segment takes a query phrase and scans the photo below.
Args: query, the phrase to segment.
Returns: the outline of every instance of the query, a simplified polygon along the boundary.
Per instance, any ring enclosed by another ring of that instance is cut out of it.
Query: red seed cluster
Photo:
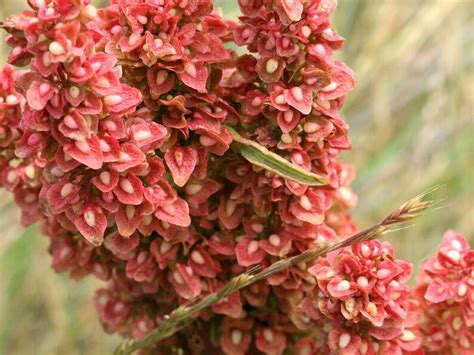
[[[411,274],[412,268],[408,262],[394,259],[393,247],[387,242],[371,241],[331,253],[309,269],[309,273],[317,279],[317,287],[301,303],[294,317],[308,329],[319,327],[327,333],[326,344],[331,352],[341,354],[400,354],[406,351],[415,351],[421,348],[421,337],[417,327],[417,304],[410,296],[410,289],[406,283]]]
[[[415,294],[424,310],[421,322],[421,327],[425,341],[427,351],[435,353],[452,354],[472,354],[474,350],[474,252],[462,235],[452,231],[447,231],[441,244],[438,248],[436,255],[425,262],[422,267],[422,273],[418,276]]]
[[[9,33],[6,41],[12,48],[8,63],[29,68],[16,73],[8,65],[0,76],[0,163],[3,187],[12,192],[22,211],[23,225],[41,221],[43,233],[50,237],[54,271],[67,272],[77,280],[91,273],[109,285],[97,292],[96,307],[106,331],[140,339],[158,326],[177,305],[219,290],[229,279],[257,265],[265,266],[356,231],[348,211],[358,200],[349,187],[355,175],[353,169],[339,160],[340,152],[351,148],[346,125],[339,112],[345,97],[355,84],[352,71],[331,54],[342,47],[343,41],[330,26],[329,18],[335,7],[334,0],[238,0],[243,16],[236,22],[224,19],[209,0],[110,0],[110,5],[99,10],[85,0],[28,0],[32,10],[10,16],[2,25]],[[320,351],[374,353],[377,347],[384,353],[417,350],[420,346],[415,307],[405,283],[411,266],[393,258],[393,250],[385,243],[372,242],[333,254],[313,265],[298,265],[229,296],[196,316],[192,337],[187,329],[164,341],[154,353],[169,354],[175,346],[195,352],[282,354],[287,348],[304,355]],[[316,187],[307,186],[251,164],[240,155],[228,127],[308,172],[323,176],[329,183]]]

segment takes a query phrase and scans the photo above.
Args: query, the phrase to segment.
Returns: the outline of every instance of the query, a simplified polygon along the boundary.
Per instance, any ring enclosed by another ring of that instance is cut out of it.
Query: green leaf
[[[233,128],[226,126],[233,137],[234,141],[233,145],[246,160],[253,164],[278,175],[286,179],[292,180],[303,185],[313,186],[324,185],[328,183],[327,179],[321,176],[306,170],[294,164],[280,156],[270,151],[256,142],[244,138],[237,133]]]

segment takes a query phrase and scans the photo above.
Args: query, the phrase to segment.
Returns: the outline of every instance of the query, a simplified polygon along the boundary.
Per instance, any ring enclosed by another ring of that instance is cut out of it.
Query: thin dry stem
[[[138,340],[126,339],[116,350],[114,355],[126,355],[171,336],[188,323],[195,314],[227,297],[232,293],[242,289],[258,281],[296,265],[313,260],[335,250],[358,243],[380,238],[387,233],[397,229],[390,227],[413,219],[421,215],[434,203],[430,200],[423,200],[433,189],[406,202],[398,209],[391,213],[381,222],[338,242],[324,243],[314,248],[287,259],[280,260],[262,270],[255,268],[233,278],[217,292],[208,295],[203,298],[191,301],[178,307],[170,314],[164,317],[162,324],[143,339]]]

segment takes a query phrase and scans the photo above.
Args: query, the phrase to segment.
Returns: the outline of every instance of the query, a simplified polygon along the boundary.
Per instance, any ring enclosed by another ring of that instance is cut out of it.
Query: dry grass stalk
[[[255,268],[232,279],[218,291],[208,295],[204,298],[189,302],[178,307],[170,314],[165,316],[161,325],[147,336],[139,340],[128,339],[122,342],[115,351],[115,355],[126,355],[171,336],[188,323],[195,314],[227,297],[232,293],[242,289],[269,276],[285,270],[293,266],[313,260],[332,251],[358,243],[380,238],[387,233],[395,230],[390,227],[413,219],[423,214],[433,204],[432,200],[424,200],[427,194],[431,193],[433,189],[410,200],[391,213],[381,222],[352,236],[338,242],[323,243],[319,246],[287,259],[283,259],[262,270]]]

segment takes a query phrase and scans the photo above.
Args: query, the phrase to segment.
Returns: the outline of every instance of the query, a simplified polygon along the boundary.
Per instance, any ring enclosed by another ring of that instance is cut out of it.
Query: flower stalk
[[[433,200],[424,198],[434,190],[430,190],[409,200],[384,218],[381,222],[340,241],[323,243],[311,249],[287,259],[280,260],[262,270],[258,267],[252,269],[233,278],[218,291],[210,294],[199,300],[193,300],[180,306],[164,317],[163,321],[160,326],[140,340],[127,339],[120,344],[115,351],[114,355],[127,355],[145,347],[160,341],[174,334],[188,323],[194,315],[206,308],[224,299],[234,292],[238,291],[270,276],[276,274],[299,264],[308,262],[324,256],[333,251],[356,244],[380,238],[386,234],[396,230],[392,227],[422,216],[433,204]]]

